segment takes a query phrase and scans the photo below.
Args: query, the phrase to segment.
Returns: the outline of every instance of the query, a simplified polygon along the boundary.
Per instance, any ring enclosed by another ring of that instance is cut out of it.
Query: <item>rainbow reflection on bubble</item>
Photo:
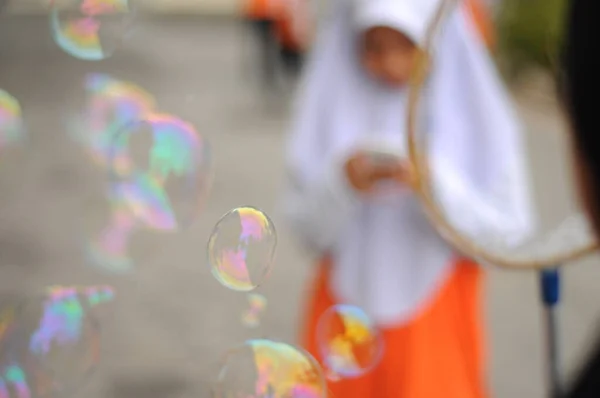
[[[248,295],[249,307],[242,316],[242,322],[244,326],[253,328],[259,326],[260,322],[260,317],[264,312],[266,308],[267,304],[267,299],[262,295],[253,293]]]
[[[8,93],[0,89],[0,148],[1,148],[14,143],[22,139],[24,134],[24,127],[21,112],[21,108],[18,101]]]
[[[117,198],[128,205],[136,221],[140,223],[142,228],[164,231],[178,231],[195,215],[196,208],[208,188],[210,169],[210,163],[207,144],[192,125],[172,115],[155,113],[146,115],[146,119],[128,126],[114,138],[115,152],[120,155],[113,158],[111,180],[117,191]],[[130,148],[132,141],[148,132],[152,137],[152,144],[148,154],[149,164],[144,165],[130,161],[132,172],[125,176],[120,168],[120,156],[131,157],[136,148]],[[188,205],[182,214],[170,198],[172,194],[183,196]],[[177,181],[175,192],[167,192],[173,181]]]
[[[50,296],[44,304],[44,310],[39,329],[33,335],[30,341],[30,351],[37,355],[46,355],[50,350],[50,346],[54,342],[60,345],[66,344],[80,337],[83,313],[83,308],[77,297],[77,291],[74,289],[62,290],[64,289],[54,289],[50,292]]]
[[[277,240],[275,228],[266,214],[254,207],[240,207],[232,210],[223,216],[215,226],[208,242],[208,261],[214,277],[223,285],[233,290],[240,291],[250,291],[256,288],[269,273],[272,266]]]
[[[125,127],[143,119],[157,106],[151,95],[136,85],[118,80],[106,74],[87,74],[85,82],[87,100],[82,119],[73,125],[73,135],[82,144],[94,163],[107,171],[112,167],[112,172],[121,175],[131,175],[133,168],[132,161],[126,153],[124,146],[118,147],[115,138]],[[89,263],[112,272],[123,273],[133,270],[133,264],[128,252],[129,241],[137,226],[127,194],[132,195],[123,184],[114,184],[108,192],[108,198],[110,206],[110,213],[107,225],[86,243],[86,253]]]
[[[55,396],[57,386],[51,379],[49,374],[44,373],[36,366],[29,363],[25,365],[12,361],[5,361],[0,366],[0,398],[42,398]]]
[[[86,320],[90,315],[85,309],[111,301],[114,297],[115,293],[113,288],[109,286],[93,286],[81,288],[77,287],[53,286],[47,289],[47,296],[43,304],[43,314],[37,330],[32,334],[29,345],[30,351],[37,355],[47,355],[50,351],[52,344],[63,345],[76,343],[84,334],[83,330]]]
[[[317,329],[317,339],[324,363],[329,372],[338,377],[345,378],[353,378],[361,376],[375,367],[381,359],[383,352],[383,339],[374,324],[362,309],[349,305],[335,305],[330,308],[321,316]]]
[[[99,358],[99,330],[93,312],[115,299],[115,289],[108,285],[93,285],[91,286],[49,286],[43,296],[28,300],[21,306],[12,319],[13,326],[9,331],[2,348],[0,362],[0,397],[19,398],[51,396],[55,394],[63,395],[73,391],[96,366]]]
[[[175,230],[177,227],[177,222],[169,200],[160,181],[147,174],[138,174],[126,182],[117,185],[115,188],[118,192],[117,194],[129,209],[134,219],[141,223],[144,227],[159,230]]]
[[[316,361],[307,353],[302,350],[285,343],[276,342],[268,340],[249,340],[241,347],[230,352],[221,368],[215,389],[215,398],[261,398],[265,397],[274,398],[323,398],[327,396],[324,377],[321,369]]]
[[[59,47],[72,56],[82,60],[97,61],[111,56],[121,42],[131,20],[132,9],[128,0],[53,0],[50,15],[50,24],[53,37]]]
[[[150,155],[151,156],[149,173],[154,176],[160,181],[165,181],[171,174],[178,176],[192,174],[196,173],[203,154],[205,154],[200,137],[192,125],[182,120],[170,115],[160,114],[153,114],[148,116],[147,121],[151,124],[154,137],[154,143]]]
[[[121,203],[121,205],[116,205],[111,208],[111,218],[106,227],[102,230],[97,238],[90,241],[87,248],[88,259],[93,265],[98,266],[115,273],[123,273],[133,270],[133,264],[128,255],[128,246],[130,238],[135,229],[135,220],[128,206]]]
[[[247,242],[252,238],[256,240],[261,240],[264,234],[269,228],[270,221],[266,215],[257,209],[245,207],[247,208],[239,208],[238,211],[242,228],[242,232],[240,236],[241,241]]]
[[[137,86],[116,80],[109,76],[100,74],[90,74],[85,81],[88,100],[84,118],[77,128],[79,132],[78,137],[92,156],[94,162],[108,171],[109,183],[108,197],[110,208],[109,222],[87,243],[87,256],[91,263],[113,272],[127,272],[133,270],[133,262],[129,257],[128,251],[130,239],[136,231],[143,230],[174,232],[181,230],[192,224],[210,188],[212,171],[209,144],[191,124],[175,116],[158,112],[153,97]],[[148,139],[152,141],[150,148],[141,148],[136,145]],[[141,151],[143,160],[138,159]]]
[[[0,398],[31,398],[32,395],[27,382],[27,377],[25,371],[18,365],[13,364],[0,369]],[[12,389],[13,394],[10,393]]]
[[[73,132],[76,138],[85,145],[87,151],[98,166],[108,168],[109,162],[113,168],[113,171],[125,176],[132,172],[132,161],[127,155],[124,147],[126,143],[125,141],[120,147],[114,137],[127,126],[145,119],[147,115],[154,111],[156,104],[155,100],[150,94],[134,84],[118,80],[104,74],[90,74],[86,76],[85,87],[87,94],[87,103],[83,113],[83,119],[76,124]]]

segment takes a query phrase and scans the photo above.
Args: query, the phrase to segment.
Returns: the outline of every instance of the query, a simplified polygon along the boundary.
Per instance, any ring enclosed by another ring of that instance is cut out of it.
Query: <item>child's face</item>
[[[385,27],[374,27],[365,32],[363,37],[362,62],[367,71],[377,79],[391,86],[398,87],[405,85],[407,83],[413,68],[418,51],[414,43],[404,34],[396,30]]]

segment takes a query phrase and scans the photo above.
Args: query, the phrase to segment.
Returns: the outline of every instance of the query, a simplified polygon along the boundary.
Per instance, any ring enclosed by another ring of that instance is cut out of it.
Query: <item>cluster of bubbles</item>
[[[109,205],[109,216],[103,228],[85,242],[87,259],[93,264],[111,272],[133,271],[135,265],[128,252],[131,238],[136,231],[145,230],[169,233],[181,232],[190,226],[208,193],[212,179],[212,167],[209,145],[193,125],[173,115],[162,112],[151,94],[134,84],[103,74],[88,74],[84,86],[87,97],[82,116],[70,123],[70,132],[98,168],[107,175],[106,201]],[[114,299],[114,289],[109,286],[72,287],[55,286],[47,289],[43,294],[15,305],[0,306],[0,398],[26,398],[71,394],[97,366],[100,354],[100,340],[97,309]],[[301,348],[286,343],[263,339],[249,340],[226,354],[214,388],[214,398],[316,398],[327,397],[326,375],[332,380],[361,376],[373,368],[381,357],[383,346],[381,337],[367,315],[360,308],[338,304],[329,309],[320,319],[317,334],[324,369],[315,358]],[[264,212],[254,207],[244,206],[229,211],[217,222],[208,240],[207,257],[212,274],[219,283],[232,291],[248,293],[249,308],[242,316],[242,325],[258,328],[268,300],[256,292],[273,268],[278,235],[273,223]],[[52,0],[50,19],[53,38],[60,48],[75,58],[91,61],[107,58],[115,52],[130,28],[134,10],[129,0]],[[20,140],[25,133],[19,103],[7,92],[0,90],[0,148]]]
[[[95,164],[108,174],[108,185],[106,194],[109,210],[108,222],[100,232],[87,243],[87,254],[92,263],[113,272],[125,272],[133,270],[133,262],[128,254],[129,242],[134,233],[139,230],[162,232],[179,232],[189,227],[208,192],[211,182],[211,166],[209,146],[207,142],[191,124],[175,116],[160,111],[153,97],[143,89],[131,83],[120,81],[110,76],[101,74],[89,74],[86,79],[85,86],[87,99],[82,119],[72,121],[72,134],[80,142]]]
[[[291,397],[296,398],[327,397],[326,376],[332,381],[363,376],[377,365],[383,354],[383,339],[376,327],[364,311],[357,307],[349,305],[334,305],[320,317],[316,335],[324,368],[306,351],[288,344],[265,339],[249,340],[226,355],[214,391],[215,398]],[[277,242],[276,230],[269,217],[258,209],[251,207],[242,207],[231,210],[220,219],[210,237],[208,245],[208,259],[213,275],[223,286],[238,292],[251,292],[258,288],[271,271]],[[263,311],[267,301],[262,295],[249,294],[250,308],[242,317],[245,326],[256,327],[259,322],[257,314]]]
[[[324,397],[324,380],[318,364],[309,354],[298,348],[288,344],[269,340],[248,340],[244,344],[228,353],[223,362],[213,393],[214,398],[291,397]],[[215,225],[208,242],[208,261],[214,278],[225,287],[238,292],[251,292],[258,288],[272,269],[277,242],[276,230],[270,218],[262,211],[253,207],[240,207],[227,212]],[[242,323],[249,327],[257,327],[260,321],[259,317],[266,306],[268,300],[263,296],[252,292],[248,297],[251,306],[242,316]]]
[[[214,398],[258,398],[262,397],[285,398],[327,398],[327,379],[332,382],[363,376],[374,368],[379,362],[383,354],[384,345],[382,336],[366,314],[357,307],[349,305],[335,305],[326,311],[319,320],[317,336],[322,365],[306,351],[286,343],[264,339],[253,339],[228,352],[225,356],[213,392]]]
[[[210,185],[210,161],[208,143],[190,123],[160,110],[152,96],[136,85],[102,74],[89,74],[85,82],[86,102],[82,117],[72,121],[70,131],[100,170],[107,176],[106,198],[109,205],[109,216],[104,229],[86,241],[86,254],[92,263],[114,272],[132,270],[133,263],[128,254],[129,241],[135,231],[143,229],[164,232],[178,232],[189,226]],[[0,303],[0,398],[24,398],[72,395],[97,366],[100,355],[100,331],[97,310],[115,298],[114,288],[107,286],[71,287],[54,285],[42,293],[14,304]],[[51,2],[50,21],[52,35],[59,48],[75,58],[91,61],[105,59],[115,52],[130,27],[134,10],[128,0],[56,0]],[[0,90],[0,149],[22,140],[25,130],[19,102],[6,91]]]
[[[88,76],[85,85],[88,96],[83,118],[72,123],[72,132],[96,166],[109,173],[107,199],[110,204],[110,215],[106,227],[86,245],[89,259],[95,264],[112,271],[130,270],[133,264],[127,252],[128,241],[136,229],[176,232],[186,228],[209,188],[210,168],[208,145],[192,126],[174,116],[158,112],[156,101],[144,90],[130,83],[119,81],[107,75],[93,74]],[[14,308],[4,308],[0,320],[0,398],[25,398],[72,392],[97,365],[99,357],[99,329],[92,309],[115,296],[111,287],[52,287],[41,297]],[[226,355],[215,388],[215,397],[327,397],[325,373],[331,379],[358,377],[374,367],[382,353],[382,339],[364,311],[352,306],[334,306],[321,317],[317,336],[325,370],[307,351],[289,344],[267,340],[249,340]],[[248,293],[249,308],[242,316],[242,323],[248,327],[257,327],[268,302],[265,297],[254,292],[272,271],[277,243],[277,234],[273,222],[262,210],[246,206],[228,211],[215,225],[208,242],[208,263],[216,280],[230,290]],[[18,102],[1,91],[0,125],[4,143],[11,142],[21,135],[23,127]],[[181,211],[174,206],[172,197],[195,198]],[[151,145],[139,148],[134,145],[138,139],[149,141]]]

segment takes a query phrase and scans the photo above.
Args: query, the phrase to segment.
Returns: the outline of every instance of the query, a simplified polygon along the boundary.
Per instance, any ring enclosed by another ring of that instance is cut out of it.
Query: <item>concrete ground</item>
[[[144,398],[207,398],[223,352],[250,337],[266,337],[295,342],[303,288],[312,268],[308,260],[293,244],[275,209],[282,176],[282,140],[287,118],[286,101],[263,103],[251,76],[241,73],[248,51],[247,34],[232,21],[160,17],[141,19],[124,48],[111,59],[95,63],[79,61],[64,54],[53,44],[44,17],[0,17],[0,87],[20,100],[29,132],[28,144],[20,149],[6,149],[0,161],[0,294],[35,292],[48,284],[111,283],[119,290],[113,316],[103,324],[103,360],[99,369],[81,393],[87,397]],[[127,276],[108,275],[86,265],[81,248],[81,233],[86,217],[96,217],[103,212],[101,174],[66,133],[65,120],[76,112],[81,102],[83,76],[90,72],[108,73],[119,79],[134,82],[155,95],[163,109],[193,122],[212,143],[216,167],[216,181],[204,213],[190,230],[178,235],[141,234],[135,238],[132,255],[138,265],[135,274]],[[491,354],[491,384],[495,398],[544,397],[543,337],[536,276],[530,272],[511,272],[494,270],[490,272],[487,301]],[[223,213],[238,205],[256,205],[271,214],[279,231],[277,261],[271,277],[260,291],[270,300],[260,330],[248,330],[240,324],[240,316],[247,306],[246,296],[225,289],[212,278],[206,263],[205,245],[212,227]],[[588,347],[600,308],[600,267],[592,260],[566,269],[564,299],[561,311],[561,334],[565,371],[568,375]],[[556,213],[564,167],[551,161],[565,146],[557,134],[532,134],[530,143],[537,187],[544,203],[544,214]],[[529,114],[540,123],[547,119],[546,114]]]

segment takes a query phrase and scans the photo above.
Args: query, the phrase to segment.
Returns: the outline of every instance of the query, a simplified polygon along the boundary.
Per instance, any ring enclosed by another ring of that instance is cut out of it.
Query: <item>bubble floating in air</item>
[[[48,288],[44,294],[27,299],[11,313],[10,322],[1,341],[0,352],[0,390],[5,389],[8,397],[22,398],[53,395],[67,395],[72,393],[83,384],[96,368],[100,358],[100,329],[94,311],[114,299],[114,289],[108,286],[73,287],[54,286]]]
[[[108,219],[102,220],[103,225],[96,224],[86,230],[86,254],[90,263],[112,273],[125,273],[134,270],[134,263],[130,255],[130,242],[135,233],[142,231],[177,232],[192,226],[207,197],[212,180],[212,168],[209,144],[193,125],[175,116],[160,112],[154,99],[148,92],[131,83],[118,80],[103,74],[91,74],[86,77],[85,87],[87,99],[83,114],[71,123],[71,132],[94,162],[105,174],[107,183],[105,193],[108,206]],[[88,208],[93,211],[85,220],[92,220],[98,212],[97,206]]]
[[[277,235],[274,225],[266,214],[254,207],[241,207],[232,210],[223,216],[215,226],[209,239],[208,248],[208,261],[214,276],[223,285],[233,290],[240,291],[251,291],[260,285],[263,280],[269,273],[272,268],[277,241]]]
[[[261,317],[265,310],[267,305],[267,299],[262,295],[253,293],[248,295],[249,307],[242,315],[242,324],[247,327],[254,328],[259,326]]]
[[[219,398],[242,397],[246,398],[271,397],[302,398],[325,398],[327,394],[325,381],[322,370],[316,360],[304,351],[289,344],[267,340],[249,340],[242,346],[232,350],[228,354],[220,371],[213,393],[213,398]]]
[[[383,353],[384,345],[382,337],[371,320],[363,310],[358,307],[349,305],[336,305],[329,308],[320,318],[317,329],[317,340],[324,365],[334,378],[354,378],[363,375],[375,367],[379,362]]]
[[[109,176],[114,200],[127,208],[141,228],[160,231],[179,231],[191,225],[208,194],[211,182],[211,162],[208,143],[191,124],[173,115],[154,113],[147,115],[145,119],[126,126],[115,136],[111,146]]]
[[[132,24],[135,13],[130,0],[52,0],[50,14],[50,22],[51,32],[54,40],[61,49],[75,58],[91,61],[97,61],[110,57],[122,44]]]
[[[105,74],[91,73],[86,76],[84,86],[86,97],[84,108],[79,117],[74,120],[70,121],[70,131],[74,139],[82,145],[94,164],[108,171],[111,156],[116,156],[120,154],[112,152],[116,135],[125,127],[144,119],[150,114],[156,110],[156,102],[152,95],[142,88],[130,82],[119,80]],[[130,167],[127,163],[119,166],[125,169]],[[121,158],[125,163],[129,160]]]

